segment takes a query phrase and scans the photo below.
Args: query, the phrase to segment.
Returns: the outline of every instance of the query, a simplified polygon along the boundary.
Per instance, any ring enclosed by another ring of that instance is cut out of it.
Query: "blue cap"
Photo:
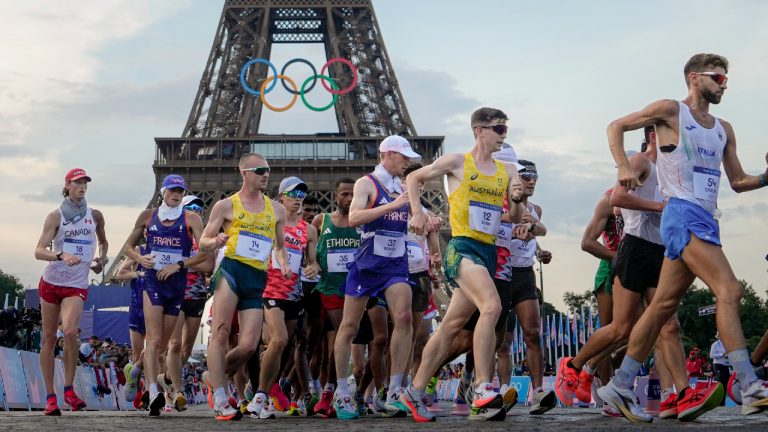
[[[181,188],[185,190],[188,190],[186,183],[183,177],[175,174],[172,174],[165,177],[162,184],[162,189],[164,190],[170,188]]]

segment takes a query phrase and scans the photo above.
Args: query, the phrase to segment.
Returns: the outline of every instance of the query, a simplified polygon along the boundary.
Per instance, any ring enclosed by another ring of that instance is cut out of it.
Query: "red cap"
[[[90,183],[91,179],[87,174],[85,170],[80,168],[74,168],[67,173],[65,177],[65,184],[69,184],[72,181],[84,178]]]

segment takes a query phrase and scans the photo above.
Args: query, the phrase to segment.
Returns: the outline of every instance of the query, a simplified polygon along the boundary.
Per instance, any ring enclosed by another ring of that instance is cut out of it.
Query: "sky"
[[[597,260],[580,250],[580,238],[600,195],[615,182],[615,165],[608,151],[605,129],[609,122],[661,98],[682,99],[687,94],[681,69],[689,57],[700,52],[716,52],[730,59],[729,86],[720,105],[710,112],[731,122],[736,132],[739,158],[746,172],[756,174],[765,169],[764,110],[760,104],[768,95],[768,1],[533,2],[479,0],[471,4],[452,0],[374,0],[376,16],[408,110],[419,135],[444,135],[446,152],[467,152],[473,144],[469,122],[470,114],[482,105],[500,108],[510,116],[508,140],[521,157],[536,162],[541,176],[533,201],[542,206],[548,235],[538,241],[555,256],[543,270],[545,300],[562,309],[564,291],[580,293],[592,288]],[[48,0],[25,2],[2,0],[0,4],[6,18],[0,31],[0,199],[7,206],[0,216],[0,269],[19,277],[25,286],[36,287],[45,263],[34,259],[34,251],[46,214],[60,205],[64,173],[72,167],[84,167],[93,178],[88,191],[88,204],[104,212],[111,257],[121,248],[137,215],[153,196],[154,137],[179,137],[188,116],[215,35],[223,0],[80,0],[77,4]],[[720,190],[721,228],[724,249],[738,278],[747,279],[763,296],[768,286],[765,215],[768,210],[764,190],[737,195],[724,183]],[[264,112],[261,125],[262,133],[311,133],[337,130],[332,112],[314,113],[298,106],[287,113]],[[319,66],[326,60],[320,46],[276,45],[271,59],[278,65],[301,55]],[[626,135],[627,148],[638,147],[642,136],[636,132]],[[277,93],[269,103],[280,104],[286,97]]]

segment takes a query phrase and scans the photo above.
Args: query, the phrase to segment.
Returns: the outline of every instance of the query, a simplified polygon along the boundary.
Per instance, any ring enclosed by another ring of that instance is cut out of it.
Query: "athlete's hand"
[[[642,186],[642,183],[629,165],[625,167],[619,167],[618,172],[618,181],[621,186],[623,186],[629,190],[635,190],[638,186]]]
[[[228,241],[230,236],[227,235],[223,233],[219,233],[214,239],[215,241],[216,249],[218,249],[226,245],[227,241]]]
[[[67,264],[69,266],[74,266],[80,264],[82,260],[81,259],[80,257],[64,252],[61,256],[61,260]]]
[[[290,279],[292,276],[292,272],[290,266],[287,265],[281,268],[281,272],[284,278],[286,279]]]
[[[147,269],[151,269],[154,268],[154,261],[155,255],[150,253],[150,254],[145,255],[141,255],[138,260],[138,264],[142,266]]]
[[[432,265],[435,270],[441,270],[442,262],[442,261],[441,257],[439,253],[434,253],[430,254],[430,261]]]
[[[417,213],[413,214],[409,223],[409,229],[414,232],[418,235],[422,235],[425,233],[426,223],[426,219],[424,213]]]
[[[409,200],[409,198],[408,191],[406,190],[396,198],[393,202],[393,207],[398,208],[408,204]]]
[[[513,179],[510,183],[511,189],[511,196],[512,200],[518,200],[522,199],[524,190],[522,182],[518,176]]]
[[[552,256],[551,252],[544,250],[540,250],[537,252],[537,256],[538,260],[544,264],[547,264],[551,262]]]
[[[522,241],[530,241],[533,237],[531,230],[532,225],[529,221],[529,223],[524,223],[518,224],[514,227],[513,232],[513,236],[518,239]]]
[[[304,276],[308,279],[314,279],[318,274],[320,270],[319,265],[317,262],[315,262],[304,267],[303,272]]]
[[[177,272],[182,268],[177,264],[172,264],[164,267],[156,273],[156,276],[159,281],[164,281]]]
[[[92,271],[93,271],[98,274],[102,271],[104,267],[108,260],[109,259],[105,258],[98,257],[93,260],[94,264],[90,267]]]
[[[441,227],[443,224],[443,219],[440,217],[436,215],[429,215],[427,219],[428,226],[428,230],[429,232],[438,231]]]

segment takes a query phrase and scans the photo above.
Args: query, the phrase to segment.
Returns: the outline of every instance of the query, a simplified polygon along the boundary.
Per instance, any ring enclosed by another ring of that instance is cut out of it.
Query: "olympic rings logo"
[[[264,106],[275,112],[284,112],[293,107],[299,97],[308,109],[318,112],[327,110],[337,103],[339,96],[352,92],[358,81],[358,70],[350,60],[342,58],[332,58],[323,65],[319,74],[312,63],[302,58],[295,58],[287,62],[278,74],[276,67],[268,60],[261,58],[254,58],[245,63],[240,72],[240,82],[244,90],[248,93],[259,97]],[[342,63],[350,68],[353,74],[352,83],[347,87],[340,90],[336,80],[326,75],[326,71],[332,63]],[[258,90],[253,89],[246,81],[247,68],[258,63],[264,64],[269,67],[274,75],[267,77]],[[307,102],[305,95],[315,87],[318,79],[320,79],[321,84],[332,96],[332,101],[325,106],[316,107]],[[275,88],[278,79],[286,90],[293,95],[291,100],[285,107],[275,107],[266,101],[265,96]],[[312,70],[312,75],[305,80],[299,89],[293,79],[285,75],[286,70],[292,63],[304,63]],[[290,84],[290,88],[286,83]]]

